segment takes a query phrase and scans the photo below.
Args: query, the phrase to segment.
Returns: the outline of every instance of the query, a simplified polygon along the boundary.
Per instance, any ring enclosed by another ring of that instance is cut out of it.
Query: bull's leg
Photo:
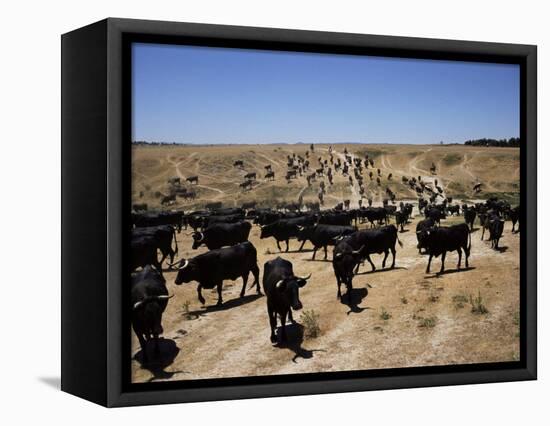
[[[336,274],[337,284],[337,300],[341,299],[341,280],[339,274]]]
[[[313,254],[312,256],[312,260],[316,259],[315,258],[316,252],[318,249],[318,247],[316,246],[314,246]]]
[[[384,256],[382,264],[382,268],[384,269],[385,267],[385,265],[389,252],[387,249],[384,252]]]
[[[143,359],[145,361],[149,360],[148,359],[147,351],[146,350],[147,342],[145,338],[141,332],[138,332],[134,326],[134,330],[139,341],[142,353]]]
[[[240,296],[241,298],[244,297],[246,288],[247,280],[248,282],[249,271],[246,272],[246,273],[242,275],[243,283],[242,290],[241,288]]]
[[[430,273],[430,268],[433,255],[430,252],[429,257],[428,264],[427,266],[426,273]]]
[[[392,269],[395,268],[396,252],[395,247],[393,247],[389,250],[391,250],[392,256],[392,262],[391,267]]]
[[[277,314],[268,306],[268,315],[270,326],[271,332],[270,337],[270,341],[275,344],[277,340],[275,332],[276,328],[276,316]]]
[[[286,318],[287,312],[284,312],[284,313],[280,315],[281,329],[281,340],[282,342],[286,342],[287,341],[286,330],[285,331]]]
[[[280,250],[278,251],[282,251],[281,246],[280,248],[279,240],[276,240],[278,249]]]
[[[257,294],[261,294],[261,292],[259,280],[259,269],[257,265],[255,264],[254,264],[251,269],[255,281]]]
[[[290,251],[289,250],[289,239],[286,239],[286,252]]]
[[[328,255],[327,250],[327,245],[324,246],[324,251],[325,255],[324,256],[324,260],[327,260]]]
[[[303,240],[301,245],[299,249],[299,251],[303,251],[302,250],[306,242],[306,240]]]
[[[482,226],[482,230],[481,239],[483,241],[485,229],[485,226],[484,225],[480,225]]]
[[[217,284],[217,289],[218,297],[217,306],[221,306],[223,304],[222,295],[222,291],[223,281],[219,281]]]
[[[444,264],[446,255],[446,251],[443,251],[441,255],[441,268],[439,272],[439,274],[443,273],[444,271]]]
[[[371,259],[369,253],[368,255],[367,253],[366,258],[370,264],[372,268],[373,273],[376,269],[375,265],[374,264]]]
[[[462,254],[462,250],[460,246],[457,251],[458,253],[458,263],[457,268],[459,271],[461,264]]]
[[[468,258],[469,260],[470,251],[469,251],[467,246],[466,245],[463,249],[465,254],[465,267],[467,268],[469,267]]]
[[[292,310],[289,310],[288,313],[289,317],[289,321],[293,324],[296,324],[296,322],[293,317]]]
[[[200,283],[197,288],[198,298],[201,304],[205,305],[205,300],[203,296],[202,295],[202,286]]]

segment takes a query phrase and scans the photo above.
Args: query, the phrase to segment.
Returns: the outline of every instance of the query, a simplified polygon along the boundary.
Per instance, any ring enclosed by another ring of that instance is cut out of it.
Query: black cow
[[[470,207],[465,209],[464,208],[463,214],[465,222],[469,227],[471,232],[472,230],[473,232],[473,227],[476,216],[476,211],[474,207]]]
[[[131,229],[132,238],[137,238],[148,237],[152,238],[157,249],[160,250],[163,256],[159,263],[161,265],[168,255],[170,258],[170,263],[174,263],[174,258],[178,251],[175,229],[172,225],[158,225],[160,226],[137,228]],[[172,241],[174,241],[175,249],[172,248]]]
[[[419,253],[422,253],[422,248],[426,249],[426,244],[424,240],[423,241],[423,236],[425,235],[424,231],[429,229],[435,226],[436,225],[433,219],[429,218],[422,220],[417,223],[416,230],[417,242],[418,240],[417,248],[419,249]]]
[[[395,245],[397,241],[402,248],[402,244],[397,235],[397,228],[393,225],[389,225],[376,229],[360,230],[346,237],[341,241],[346,241],[355,250],[361,249],[361,259],[367,259],[371,266],[373,271],[377,270],[370,257],[371,254],[379,254],[384,253],[382,268],[385,268],[386,261],[390,250],[392,254],[392,261],[391,268],[395,267],[396,254]],[[356,274],[359,268],[359,264],[357,264],[355,272]]]
[[[172,195],[164,195],[161,200],[161,205],[168,205],[176,202],[176,195],[174,194],[170,194]]]
[[[431,218],[435,223],[439,225],[441,220],[441,219],[445,219],[446,217],[445,213],[440,209],[435,207],[429,207],[431,208],[426,207],[424,211],[424,213],[426,218]]]
[[[259,212],[253,222],[255,224],[257,224],[261,226],[273,223],[282,218],[283,214],[279,212],[275,211],[267,210],[268,211],[263,211]]]
[[[148,212],[136,214],[132,214],[132,221],[135,227],[147,227],[163,225],[173,225],[179,233],[180,232],[184,221],[184,216],[185,216],[183,211],[172,211],[170,212]]]
[[[190,183],[193,183],[198,184],[199,180],[198,176],[191,176],[187,178],[186,177],[186,181]]]
[[[270,171],[265,174],[265,179],[270,180],[275,180],[275,173],[272,171]]]
[[[243,160],[236,160],[233,165],[234,167],[238,167],[242,168],[244,165]]]
[[[241,221],[242,222],[230,223],[214,223],[209,226],[202,232],[198,231],[193,233],[193,243],[192,248],[197,249],[204,244],[210,250],[217,249],[226,246],[232,246],[248,240],[249,234],[252,226],[249,222]]]
[[[240,187],[244,190],[251,189],[254,182],[255,181],[249,180],[247,180],[239,184],[239,188]]]
[[[245,173],[244,179],[249,180],[255,180],[256,178],[256,172],[250,172],[246,174]]]
[[[440,274],[444,272],[444,262],[447,251],[457,251],[459,256],[457,268],[460,269],[462,254],[462,249],[465,254],[465,265],[468,269],[468,259],[470,254],[471,242],[471,237],[469,229],[466,223],[445,227],[433,227],[422,231],[421,239],[425,245],[426,250],[429,255],[429,259],[426,271],[426,274],[430,272],[431,261],[433,256],[437,257],[441,254],[441,265]]]
[[[168,293],[165,280],[159,272],[150,265],[146,265],[143,270],[131,274],[131,280],[132,325],[141,346],[144,361],[148,359],[146,348],[148,342],[152,337],[155,342],[155,353],[159,352],[158,341],[158,337],[163,333],[162,322],[162,316],[168,302],[171,297]]]
[[[288,219],[280,219],[273,223],[262,226],[260,236],[261,239],[272,237],[276,240],[278,248],[281,252],[280,241],[286,241],[286,250],[288,253],[289,247],[289,239],[294,238],[298,236],[298,226],[303,226],[312,225],[316,219],[312,216],[305,216],[301,217]]]
[[[488,225],[489,233],[489,239],[491,242],[491,247],[496,250],[498,246],[499,241],[502,236],[504,228],[504,221],[497,216],[493,216],[490,220]]]
[[[229,214],[215,215],[203,216],[202,221],[202,228],[204,229],[215,223],[236,223],[244,220],[244,214],[240,213],[233,214]]]
[[[320,224],[330,225],[351,226],[352,221],[354,216],[349,212],[329,212],[323,214],[319,217],[318,222]]]
[[[357,228],[353,226],[348,226],[330,225],[319,224],[315,225],[303,227],[301,226],[298,227],[299,231],[297,239],[303,242],[299,250],[301,251],[306,241],[310,241],[314,247],[312,258],[313,261],[315,259],[316,251],[323,246],[325,255],[323,259],[327,260],[327,246],[331,246],[335,245],[337,238],[351,234],[357,230]]]
[[[130,267],[132,271],[140,267],[144,267],[147,265],[152,265],[162,274],[162,268],[161,264],[158,260],[157,251],[157,243],[153,237],[149,235],[143,236],[135,236],[131,238],[130,245]]]
[[[519,223],[518,225],[518,229],[516,230],[515,231],[516,224],[519,220],[520,214],[520,206],[517,206],[513,208],[509,208],[505,213],[507,218],[509,218],[512,222],[512,233],[517,232],[519,232]]]
[[[275,333],[277,322],[277,314],[279,315],[281,324],[281,341],[286,341],[286,334],[285,327],[287,314],[291,323],[295,323],[292,314],[292,310],[298,311],[302,308],[302,304],[299,298],[299,289],[305,286],[311,274],[305,277],[296,276],[293,271],[292,263],[279,257],[264,263],[263,288],[266,295],[267,307],[271,333],[270,334],[270,339],[272,343],[277,343],[277,338]]]
[[[396,211],[395,213],[396,225],[398,229],[399,227],[401,232],[404,232],[404,225],[407,223],[408,217],[407,213],[404,211]]]
[[[216,249],[187,260],[181,260],[177,275],[175,281],[176,285],[193,281],[197,281],[198,285],[197,289],[199,301],[204,304],[205,300],[202,294],[202,288],[210,289],[217,288],[218,296],[217,306],[222,305],[222,291],[223,279],[235,280],[241,276],[243,280],[243,285],[240,293],[240,297],[244,297],[249,274],[251,271],[254,277],[257,291],[261,295],[259,284],[259,269],[257,265],[257,252],[255,248],[251,243],[247,241],[231,247]]]
[[[334,272],[337,282],[337,299],[341,299],[341,282],[346,285],[348,296],[351,295],[353,275],[354,276],[353,271],[362,260],[361,255],[362,247],[356,250],[345,240],[337,243],[334,249],[332,263]]]
[[[370,223],[373,228],[375,225],[375,221],[380,225],[383,223],[388,224],[388,215],[386,209],[382,207],[370,207],[369,208],[361,209],[359,212],[360,217],[366,218]],[[371,199],[369,199],[369,206],[371,202]]]

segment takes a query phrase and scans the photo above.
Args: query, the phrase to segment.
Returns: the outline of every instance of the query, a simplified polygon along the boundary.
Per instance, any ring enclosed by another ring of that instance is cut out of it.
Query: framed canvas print
[[[536,46],[118,19],[107,19],[62,36],[62,390],[107,406],[119,406],[536,379]]]

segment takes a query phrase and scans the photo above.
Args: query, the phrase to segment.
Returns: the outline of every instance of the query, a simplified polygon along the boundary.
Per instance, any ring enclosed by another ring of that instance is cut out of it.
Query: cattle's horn
[[[278,289],[280,289],[284,281],[285,280],[280,280],[276,283],[275,287]]]
[[[175,295],[173,294],[171,295],[161,295],[154,297],[158,300],[166,300],[171,298]]]
[[[305,281],[309,280],[311,278],[312,274],[311,273],[306,276],[305,277],[301,277],[297,276],[297,278]]]
[[[362,250],[363,250],[364,246],[363,244],[360,248],[360,249],[352,251],[352,254],[357,255],[358,253],[359,255]]]
[[[297,226],[298,230],[301,231],[304,229],[305,229],[305,227],[298,225]]]
[[[178,268],[180,270],[181,270],[188,266],[189,262],[190,261],[186,259],[183,265]]]
[[[200,238],[196,241],[201,242],[204,238],[204,234],[201,232],[197,232],[198,235],[199,233]]]
[[[143,299],[142,301],[136,302],[133,307],[133,309],[136,309],[144,303]]]

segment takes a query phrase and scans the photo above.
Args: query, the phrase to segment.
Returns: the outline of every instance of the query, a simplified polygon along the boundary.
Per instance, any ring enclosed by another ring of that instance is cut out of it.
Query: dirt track
[[[293,262],[295,273],[302,275],[312,272],[312,278],[300,293],[304,309],[318,312],[322,335],[313,339],[304,339],[301,325],[288,326],[289,345],[273,347],[270,342],[265,296],[257,296],[253,289],[248,289],[244,298],[238,298],[242,280],[224,283],[224,307],[214,308],[218,294],[205,290],[206,303],[203,307],[196,297],[196,283],[174,286],[175,271],[165,273],[170,293],[174,293],[163,318],[164,334],[160,360],[143,367],[137,339],[132,335],[133,354],[132,373],[133,381],[176,380],[306,372],[332,371],[515,360],[519,353],[518,319],[519,301],[519,234],[510,233],[511,223],[506,221],[501,253],[490,249],[489,243],[480,241],[480,231],[472,232],[472,252],[469,270],[456,271],[457,253],[447,255],[446,267],[450,272],[440,276],[425,273],[427,258],[418,254],[414,230],[418,215],[399,237],[405,246],[397,252],[396,269],[371,271],[367,262],[354,279],[354,290],[350,300],[345,295],[342,302],[336,300],[336,284],[330,261],[323,261],[323,251],[317,252],[317,261],[311,261],[311,251],[295,252],[299,244],[291,239],[291,252],[279,255]],[[269,147],[184,148],[138,148],[134,170],[136,182],[135,194],[147,184],[150,188],[144,197],[152,204],[156,199],[150,194],[157,188],[162,188],[168,178],[177,174],[173,161],[185,176],[201,172],[201,184],[219,191],[204,189],[204,199],[234,200],[238,203],[255,198],[260,202],[270,197],[272,187],[278,196],[287,193],[296,195],[304,186],[303,180],[287,184],[280,179],[273,184],[262,182],[252,192],[243,194],[237,187],[243,172],[226,165],[236,157],[245,157],[259,172],[270,158],[276,173],[286,168],[286,155],[294,147]],[[449,182],[457,182],[466,189],[471,180],[469,173],[509,192],[520,179],[508,171],[500,181],[487,158],[473,161],[474,149],[466,150],[462,161],[449,167],[434,157],[449,196]],[[413,196],[400,182],[402,172],[412,175],[427,171],[434,151],[424,152],[416,146],[408,146],[399,153],[387,152],[375,160],[375,166],[393,171],[394,181],[390,183],[402,198]],[[259,227],[253,226],[250,239],[258,250],[258,263],[262,272],[264,262],[278,255],[274,239],[259,240]],[[179,257],[195,256],[204,250],[191,250],[191,238],[183,231],[178,237]],[[489,313],[481,315],[472,313],[469,299],[480,294]],[[514,169],[515,150],[497,151],[498,155],[511,156],[500,160]],[[353,193],[349,188],[343,187],[330,193],[334,202]],[[439,270],[440,259],[433,259],[432,272]],[[380,269],[382,256],[374,255],[373,262]],[[446,223],[459,222],[462,218],[452,218]],[[249,153],[249,149],[261,151],[261,155]],[[484,170],[477,161],[486,161]],[[294,317],[300,325],[300,312]],[[189,301],[188,313],[183,307]],[[418,151],[416,158],[409,154]]]

